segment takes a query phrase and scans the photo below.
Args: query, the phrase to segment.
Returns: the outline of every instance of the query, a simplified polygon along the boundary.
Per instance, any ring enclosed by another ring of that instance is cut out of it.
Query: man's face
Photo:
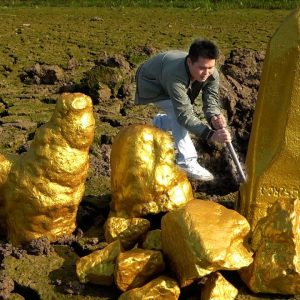
[[[196,80],[200,82],[204,82],[213,72],[215,67],[216,60],[214,59],[210,59],[199,57],[199,59],[193,63],[189,57],[187,60],[188,65],[192,78],[192,80]]]

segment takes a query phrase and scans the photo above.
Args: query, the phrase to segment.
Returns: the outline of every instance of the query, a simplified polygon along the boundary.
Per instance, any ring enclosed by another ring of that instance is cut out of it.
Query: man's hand
[[[221,129],[227,127],[227,123],[225,118],[223,114],[218,114],[220,115],[216,115],[211,118],[211,122],[213,129],[217,129],[215,130]]]
[[[209,141],[212,142],[222,143],[231,142],[231,136],[228,130],[224,128],[216,130],[210,138]]]

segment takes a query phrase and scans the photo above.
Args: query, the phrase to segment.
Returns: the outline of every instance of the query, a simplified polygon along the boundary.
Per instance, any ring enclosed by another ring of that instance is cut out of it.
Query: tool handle
[[[226,143],[232,157],[238,170],[239,174],[243,181],[244,182],[246,182],[246,177],[239,161],[236,153],[231,142],[228,142]]]

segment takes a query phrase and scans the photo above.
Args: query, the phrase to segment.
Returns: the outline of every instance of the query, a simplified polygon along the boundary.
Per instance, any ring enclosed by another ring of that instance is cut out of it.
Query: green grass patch
[[[221,9],[244,8],[253,8],[276,9],[292,9],[298,7],[300,4],[300,0],[185,0],[187,1],[179,0],[139,0],[135,1],[131,0],[69,0],[65,1],[59,0],[1,0],[0,5],[5,6],[49,6],[56,7],[54,6],[77,7],[87,6],[102,7],[155,7],[168,8],[172,7],[179,8],[188,8],[199,9],[199,8],[211,10]]]

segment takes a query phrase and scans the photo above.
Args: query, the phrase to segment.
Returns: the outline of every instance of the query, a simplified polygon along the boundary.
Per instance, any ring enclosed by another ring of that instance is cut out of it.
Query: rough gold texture
[[[105,224],[105,237],[107,242],[109,243],[117,239],[119,239],[124,249],[129,249],[133,247],[137,242],[142,235],[146,234],[150,227],[150,223],[148,220],[141,218],[132,218],[128,219],[115,217],[109,217]]]
[[[79,259],[76,264],[76,272],[80,282],[85,283],[90,282],[95,284],[106,285],[108,286],[113,284],[114,276],[115,262],[117,257],[121,251],[121,245],[119,240],[118,240],[111,243],[103,249],[95,251],[90,254]]]
[[[143,240],[142,248],[146,249],[155,250],[162,250],[161,229],[157,229],[155,230],[149,231],[146,236],[144,242]]]
[[[258,223],[253,234],[252,242],[252,246],[255,251],[254,262],[248,267],[240,271],[241,277],[247,284],[252,291],[256,292],[290,294],[300,294],[300,281],[299,245],[300,236],[299,231],[300,218],[299,214],[300,208],[300,200],[291,200],[289,201],[275,203],[272,207],[268,209],[268,213],[266,217],[261,219]]]
[[[196,199],[189,202],[185,207],[178,210],[167,213],[162,219],[162,240],[163,252],[169,259],[173,268],[177,275],[181,287],[187,286],[195,279],[200,278],[212,272],[219,270],[236,270],[249,265],[252,261],[251,253],[244,247],[245,238],[249,232],[250,227],[246,219],[235,211],[226,208],[219,204],[210,201],[198,200]]]
[[[300,109],[300,37],[300,10],[296,9],[286,18],[270,40],[263,67],[262,79],[260,85],[246,161],[248,180],[241,188],[241,212],[248,220],[254,232],[252,241],[261,240],[262,244],[257,249],[257,242],[252,243],[253,248],[258,252],[254,255],[255,262],[243,277],[253,291],[289,294],[300,293],[299,279],[300,273],[299,255],[300,247],[299,227],[300,223],[299,217],[300,175]],[[260,222],[263,217],[267,218]],[[270,224],[271,220],[275,224]]]
[[[300,85],[300,11],[296,10],[287,17],[271,39],[267,50],[254,117],[246,160],[248,179],[241,189],[241,213],[246,216],[253,230],[258,220],[265,216],[268,208],[277,201],[286,201],[290,199],[298,199],[300,195],[300,155],[300,110],[300,95],[299,91]]]
[[[201,300],[234,300],[238,294],[238,290],[231,284],[218,272],[209,275],[201,292]]]
[[[50,121],[37,129],[34,139],[29,150],[12,164],[7,180],[3,187],[3,192],[9,239],[15,245],[43,236],[53,242],[63,235],[72,233],[75,228],[76,213],[84,191],[84,185],[89,165],[89,147],[93,140],[95,123],[91,98],[78,92],[74,94],[64,94],[58,99],[54,113]]]
[[[127,291],[127,290],[143,286],[152,276],[164,270],[165,266],[163,258],[162,253],[159,251],[140,249],[133,249],[123,253],[121,252],[117,258],[115,272],[115,282],[121,291]]]
[[[126,128],[121,131],[114,140],[111,153],[111,185],[112,193],[111,214],[120,217],[137,217],[149,214],[169,211],[181,207],[193,198],[191,185],[186,176],[175,164],[174,145],[171,136],[167,133],[152,126],[144,125],[134,125]]]
[[[133,289],[122,294],[118,299],[121,300],[178,300],[180,293],[180,289],[176,281],[166,276],[161,276],[151,281],[142,287]]]

